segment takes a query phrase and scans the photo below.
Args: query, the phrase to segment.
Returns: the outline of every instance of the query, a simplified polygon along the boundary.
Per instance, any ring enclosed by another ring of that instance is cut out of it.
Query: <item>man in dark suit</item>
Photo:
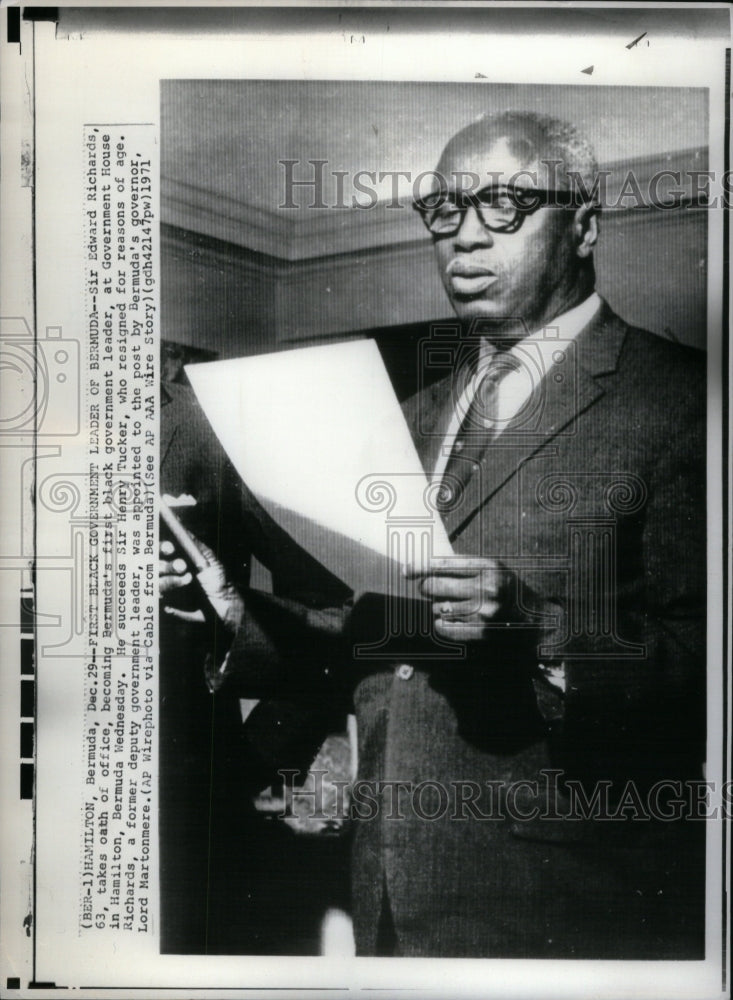
[[[453,358],[447,375],[405,403],[406,415],[426,471],[441,488],[440,506],[456,557],[435,563],[421,584],[434,616],[433,641],[463,644],[465,658],[441,663],[400,647],[400,662],[363,664],[354,696],[359,735],[359,775],[377,791],[356,831],[353,874],[355,932],[359,953],[475,957],[702,958],[704,951],[704,828],[688,809],[705,755],[705,368],[700,354],[626,325],[594,292],[593,250],[599,231],[597,205],[572,188],[572,171],[591,192],[596,166],[589,144],[567,123],[528,112],[490,115],[460,132],[448,143],[435,173],[445,181],[417,206],[432,235],[443,284],[460,321],[460,330],[427,346],[422,360]],[[369,619],[356,606],[351,623],[356,642]]]
[[[317,621],[312,611],[291,609],[288,627],[278,627],[278,614],[249,606],[231,652],[243,669],[277,670],[290,645],[310,650],[341,632],[358,728],[358,779],[354,787],[353,914],[359,954],[452,957],[702,958],[704,953],[704,824],[695,818],[696,789],[705,755],[705,373],[700,353],[626,325],[595,292],[593,252],[600,227],[592,193],[596,163],[588,143],[567,123],[527,112],[489,115],[457,134],[446,147],[435,176],[445,181],[417,205],[433,239],[443,284],[458,316],[457,329],[435,333],[416,364],[446,369],[403,407],[455,553],[418,578],[431,615],[422,635],[390,634],[393,622],[408,621],[384,599],[371,594]],[[365,658],[365,645],[381,641],[380,657]]]

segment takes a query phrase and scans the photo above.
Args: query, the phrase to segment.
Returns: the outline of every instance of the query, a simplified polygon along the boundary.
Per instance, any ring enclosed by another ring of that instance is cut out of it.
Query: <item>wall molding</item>
[[[428,239],[408,199],[401,199],[399,208],[389,206],[390,202],[382,202],[367,210],[343,209],[287,209],[275,207],[267,209],[246,198],[233,198],[187,182],[175,181],[163,175],[161,179],[161,216],[165,224],[256,252],[277,260],[291,263],[335,257],[377,248],[412,245]],[[611,198],[617,198],[625,177],[632,171],[644,195],[648,192],[650,180],[656,171],[669,170],[685,173],[708,168],[708,151],[704,146],[665,154],[654,155],[609,165],[608,190]],[[633,211],[626,206],[606,210],[606,216]]]

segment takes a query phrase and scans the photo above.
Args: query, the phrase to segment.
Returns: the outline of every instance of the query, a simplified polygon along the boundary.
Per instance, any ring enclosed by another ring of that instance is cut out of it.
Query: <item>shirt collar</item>
[[[594,291],[584,300],[576,306],[561,314],[543,327],[528,336],[524,341],[539,342],[549,342],[550,348],[554,339],[566,341],[575,339],[580,333],[593,319],[601,306],[602,301],[598,293]]]
[[[509,352],[521,359],[521,344],[536,343],[543,357],[552,353],[556,348],[556,341],[573,341],[594,318],[601,307],[603,301],[597,292],[593,291],[587,298],[577,305],[556,317],[550,322],[516,343]],[[484,341],[482,352],[482,356],[492,355],[496,350],[493,346]]]

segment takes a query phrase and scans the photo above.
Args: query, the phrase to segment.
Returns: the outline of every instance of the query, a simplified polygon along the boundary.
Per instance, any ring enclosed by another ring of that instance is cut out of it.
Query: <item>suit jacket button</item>
[[[414,667],[408,664],[400,664],[396,669],[396,674],[399,679],[407,681],[411,679],[414,673]]]

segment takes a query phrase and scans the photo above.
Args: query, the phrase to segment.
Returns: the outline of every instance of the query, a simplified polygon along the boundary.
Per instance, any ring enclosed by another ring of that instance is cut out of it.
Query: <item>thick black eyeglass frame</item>
[[[468,207],[474,207],[483,226],[491,232],[511,234],[519,230],[527,216],[532,214],[541,207],[551,205],[565,208],[578,207],[584,203],[574,191],[562,191],[531,188],[522,188],[512,185],[488,186],[476,193],[462,192],[452,195],[444,190],[416,199],[413,203],[413,207],[420,215],[425,225],[434,237],[439,238],[452,235],[460,229]],[[482,209],[490,207],[488,198],[494,199],[499,195],[508,195],[514,206],[514,217],[506,223],[498,225],[492,225],[485,220]],[[432,223],[435,216],[446,203],[458,213],[456,226],[438,231],[432,229]]]

